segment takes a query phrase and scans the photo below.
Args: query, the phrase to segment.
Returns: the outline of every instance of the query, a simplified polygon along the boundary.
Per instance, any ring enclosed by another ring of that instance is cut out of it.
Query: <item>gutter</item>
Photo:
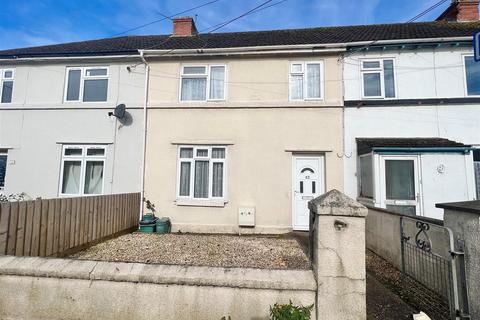
[[[84,56],[80,55],[76,56],[67,56],[45,57],[31,57],[19,58],[15,57],[9,58],[0,58],[0,62],[32,62],[53,61],[76,60],[99,60],[125,59],[130,58],[134,59],[137,58],[141,58],[140,55],[134,54],[136,55],[100,55]]]
[[[144,208],[143,203],[144,205],[145,187],[145,177],[146,155],[146,150],[147,128],[147,114],[148,98],[149,78],[150,66],[146,60],[144,56],[143,50],[139,50],[140,56],[139,56],[142,61],[145,65],[145,86],[144,90],[143,121],[143,130],[142,149],[142,153],[141,176],[141,198],[139,212],[139,217],[141,221],[144,213]]]
[[[307,54],[318,53],[334,53],[345,52],[348,50],[343,46],[335,48],[320,48],[311,46],[310,48],[286,49],[282,46],[278,46],[277,49],[269,49],[263,50],[258,47],[246,48],[232,48],[210,49],[183,49],[172,51],[171,49],[167,50],[142,50],[150,57],[162,56],[167,57],[175,57],[179,56],[183,57],[196,56],[194,57],[205,56],[216,56],[220,55],[229,56],[261,55],[284,54],[299,54],[303,53]]]
[[[227,48],[193,49],[177,49],[171,54],[167,54],[173,50],[169,49],[139,50],[150,56],[196,56],[200,55],[207,56],[211,56],[223,54],[232,55],[241,55],[250,54],[248,55],[275,54],[304,53],[316,53],[343,52],[347,51],[347,47],[362,46],[374,44],[379,45],[413,43],[451,42],[460,41],[472,41],[473,35],[466,37],[435,38],[413,39],[384,40],[374,41],[367,41],[342,43],[314,44],[290,45],[243,47]]]
[[[372,147],[372,151],[376,153],[388,153],[409,152],[414,153],[412,152],[433,153],[460,153],[467,154],[472,150],[472,146],[467,146],[463,147],[416,147],[418,148],[410,147]]]

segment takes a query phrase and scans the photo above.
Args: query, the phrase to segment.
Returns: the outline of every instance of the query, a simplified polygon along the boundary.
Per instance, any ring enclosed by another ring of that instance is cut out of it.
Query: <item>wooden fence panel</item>
[[[138,212],[140,204],[140,193],[126,194],[54,199],[14,202],[0,204],[0,255],[33,256],[57,256],[102,240],[118,233],[127,231],[138,226]]]
[[[16,237],[17,237],[16,233],[18,220],[18,212],[19,204],[17,203],[11,203],[10,206],[10,210],[9,217],[10,215],[10,220],[8,228],[7,251],[6,255],[14,255],[16,251]],[[0,238],[0,242],[1,244],[1,240]],[[1,249],[0,252],[1,254]]]

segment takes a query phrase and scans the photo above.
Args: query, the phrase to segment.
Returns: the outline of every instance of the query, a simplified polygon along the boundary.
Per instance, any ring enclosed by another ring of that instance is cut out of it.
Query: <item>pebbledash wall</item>
[[[472,54],[471,44],[457,46],[445,45],[438,48],[423,49],[419,48],[398,50],[373,50],[363,53],[355,53],[344,59],[345,104],[352,100],[360,103],[345,108],[345,193],[352,197],[358,197],[358,156],[355,138],[378,137],[410,138],[417,137],[440,137],[475,146],[480,146],[480,132],[477,127],[480,116],[480,106],[478,102],[466,101],[454,104],[443,102],[436,104],[429,103],[421,100],[428,99],[437,99],[468,98],[465,79],[464,57]],[[425,155],[421,162],[422,186],[424,207],[423,215],[433,218],[442,219],[443,211],[434,207],[436,203],[452,201],[473,200],[476,196],[472,153],[466,157],[437,154]],[[360,102],[369,100],[362,98],[362,82],[360,66],[363,59],[393,59],[395,80],[396,97],[374,106],[362,106]],[[396,100],[412,99],[409,105],[407,101],[397,106],[392,105]],[[437,167],[442,164],[446,167],[443,175],[438,172]]]
[[[8,63],[4,61],[0,68],[14,69],[14,83],[12,103],[0,105],[0,150],[7,150],[7,163],[5,188],[2,192],[8,195],[23,192],[34,198],[38,197],[51,198],[59,195],[59,187],[61,176],[62,146],[67,144],[84,145],[100,145],[106,147],[103,188],[103,194],[134,192],[140,191],[143,120],[143,110],[145,69],[143,65],[139,65],[131,72],[127,72],[127,66],[140,60],[131,58],[126,60],[116,58],[104,59],[61,58],[35,62],[15,61]],[[107,102],[64,102],[67,67],[91,67],[93,66],[109,67],[108,88]],[[127,118],[121,122],[107,115],[121,102],[127,106]]]
[[[255,228],[246,231],[261,233],[287,232],[292,230],[292,196],[294,187],[292,183],[292,159],[295,154],[323,155],[325,159],[325,190],[335,188],[343,191],[343,160],[336,155],[342,152],[342,95],[341,66],[336,55],[316,54],[316,57],[289,56],[285,57],[243,58],[221,57],[202,60],[186,60],[182,62],[162,61],[148,58],[150,67],[148,126],[145,195],[160,208],[160,214],[172,217],[174,230],[209,232],[238,232],[238,211],[240,207],[256,207]],[[219,206],[192,204],[186,205],[177,201],[177,158],[179,145],[226,145],[226,200]],[[227,79],[226,100],[221,102],[209,102],[193,103],[179,102],[180,73],[182,65],[208,65],[226,64]],[[289,102],[289,77],[290,63],[296,61],[320,61],[324,63],[323,99],[319,101],[299,102]]]

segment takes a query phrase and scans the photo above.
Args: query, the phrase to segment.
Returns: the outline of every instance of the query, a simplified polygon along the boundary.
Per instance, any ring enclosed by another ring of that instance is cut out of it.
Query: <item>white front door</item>
[[[419,165],[419,161],[418,156],[381,156],[381,188],[382,198],[381,196],[382,207],[395,212],[411,215],[422,215],[421,208],[421,203]]]
[[[324,156],[303,156],[297,155],[293,157],[293,230],[309,230],[309,215],[308,202],[318,196],[325,192],[324,179]]]

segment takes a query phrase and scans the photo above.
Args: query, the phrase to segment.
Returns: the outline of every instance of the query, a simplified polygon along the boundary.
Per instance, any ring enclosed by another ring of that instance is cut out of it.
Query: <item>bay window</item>
[[[226,67],[223,65],[212,65],[208,66],[183,66],[181,74],[181,84],[180,101],[206,101],[225,100]]]
[[[290,66],[290,100],[308,100],[323,99],[323,62],[292,62]]]
[[[63,147],[61,171],[60,194],[64,196],[93,195],[103,194],[104,174],[106,155],[106,150],[104,146],[94,146],[70,145]]]
[[[109,69],[108,67],[72,67],[67,69],[67,74],[65,94],[65,101],[70,102],[107,102]]]
[[[395,98],[396,96],[394,70],[394,59],[380,59],[378,60],[365,60],[361,61],[361,74],[363,85],[363,98]]]
[[[10,69],[0,69],[0,103],[11,103],[12,101],[13,90],[14,80],[14,70]]]
[[[177,187],[177,197],[187,199],[209,200],[222,199],[225,197],[226,148],[219,146],[182,146],[179,148],[178,159]]]

